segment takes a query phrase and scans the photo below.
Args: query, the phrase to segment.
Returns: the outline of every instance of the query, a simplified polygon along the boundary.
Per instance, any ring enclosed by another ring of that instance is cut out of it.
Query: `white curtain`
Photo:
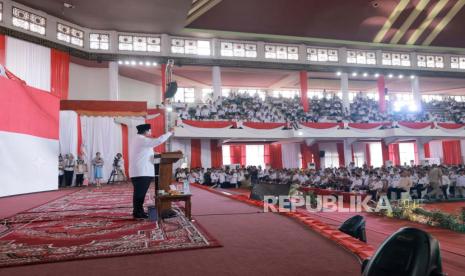
[[[92,183],[94,179],[94,173],[91,162],[97,152],[100,152],[103,159],[104,159],[103,176],[103,181],[107,181],[112,170],[113,159],[117,153],[122,153],[122,136],[121,125],[115,122],[114,117],[95,117],[81,116],[82,139],[87,155],[87,164],[89,164],[89,178]]]
[[[246,145],[246,165],[249,166],[258,166],[265,167],[264,156],[264,145]]]
[[[430,157],[433,158],[439,158],[441,161],[443,158],[443,154],[442,141],[440,140],[429,141],[430,149]]]
[[[330,143],[319,143],[319,150],[321,151],[325,151],[325,156],[323,159],[322,165],[324,165],[324,168],[338,167],[339,165],[339,157],[337,149],[337,145],[335,141]]]
[[[211,144],[210,139],[201,139],[201,163],[203,168],[211,168]]]
[[[222,145],[222,155],[223,165],[229,165],[231,164],[230,147],[229,145]]]
[[[353,146],[355,166],[362,167],[366,162],[366,147],[365,143],[354,143]]]
[[[60,153],[63,155],[70,153],[76,158],[78,153],[77,147],[78,139],[78,130],[77,126],[78,114],[74,111],[60,111],[59,132],[59,143]]]
[[[50,91],[51,74],[51,52],[50,48],[45,47],[32,43],[10,37],[6,37],[6,68],[18,77],[22,79],[30,86],[47,91]]]
[[[177,139],[175,138],[171,140],[171,145],[172,151],[180,151],[182,152],[184,157],[180,160],[173,164],[173,170],[175,170],[180,167],[184,164],[188,167],[189,167],[191,154],[191,140],[189,139]]]
[[[290,143],[286,144],[282,144],[281,146],[282,152],[282,156],[283,168],[299,168],[299,161],[300,145],[297,143]]]

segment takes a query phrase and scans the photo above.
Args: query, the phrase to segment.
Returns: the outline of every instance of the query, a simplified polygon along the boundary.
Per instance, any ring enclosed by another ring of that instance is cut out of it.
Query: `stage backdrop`
[[[59,115],[59,98],[47,92],[23,85],[19,82],[0,77],[0,174],[2,179],[0,185],[0,197],[19,194],[53,190],[58,189]]]

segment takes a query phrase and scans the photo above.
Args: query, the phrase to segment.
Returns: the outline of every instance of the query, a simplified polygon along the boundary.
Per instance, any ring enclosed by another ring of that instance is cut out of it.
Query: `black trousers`
[[[153,179],[153,177],[147,176],[143,176],[139,177],[132,177],[131,179],[133,186],[134,190],[133,195],[133,215],[142,215],[144,212],[143,206],[145,198],[147,192],[151,182]]]
[[[63,181],[64,175],[59,175],[58,177],[58,181],[59,187],[62,187],[63,185]]]
[[[83,183],[84,178],[84,174],[76,174],[76,185],[77,187],[81,187]]]
[[[70,187],[72,185],[73,175],[74,175],[74,171],[65,171],[67,170],[64,171],[65,185],[66,187]]]

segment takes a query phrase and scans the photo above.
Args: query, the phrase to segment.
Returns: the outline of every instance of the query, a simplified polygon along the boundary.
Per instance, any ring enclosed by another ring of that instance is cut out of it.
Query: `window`
[[[137,36],[127,35],[119,35],[119,42],[118,46],[119,50],[126,51],[131,51],[152,52],[161,52],[161,41],[160,37]]]
[[[383,52],[382,55],[382,65],[393,66],[397,66],[410,67],[411,65],[410,56],[409,54],[385,52]]]
[[[270,59],[281,59],[294,60],[298,60],[298,47],[296,46],[292,46],[272,45],[265,45],[265,58]]]
[[[375,65],[376,63],[376,56],[375,52],[371,51],[353,50],[348,50],[347,53],[347,63],[358,64]]]
[[[313,98],[322,99],[324,96],[324,94],[322,90],[310,89],[307,93],[307,97],[310,99],[315,99]]]
[[[337,152],[329,151],[325,151],[324,162],[325,168],[328,168],[339,167],[339,156]]]
[[[211,88],[203,88],[202,91],[202,102],[208,102],[208,100],[213,99],[213,89]]]
[[[239,57],[256,58],[257,56],[257,48],[256,44],[252,44],[248,43],[246,44],[242,43],[230,42],[221,42],[221,50],[220,52],[221,56],[235,57]]]
[[[194,88],[178,88],[174,98],[174,102],[178,102],[179,101],[185,103],[194,103],[195,101],[195,99]]]
[[[36,33],[43,35],[45,35],[46,20],[45,18],[29,12],[23,10],[15,7],[13,7],[13,15],[12,24],[17,27]]]
[[[246,166],[260,166],[263,168],[265,167],[264,156],[264,145],[246,145]]]
[[[204,40],[179,39],[172,39],[171,42],[171,52],[177,54],[200,55],[207,56],[211,55],[210,48],[210,41]]]
[[[451,59],[451,68],[454,69],[465,69],[465,56],[452,56]]]
[[[414,144],[412,143],[399,143],[399,150],[400,164],[403,165],[410,165],[412,160],[414,161],[415,159],[415,155]]]
[[[279,97],[281,96],[285,98],[293,98],[300,95],[299,90],[274,90],[272,93],[273,97]]]
[[[427,102],[427,103],[432,101],[434,100],[438,101],[442,101],[443,100],[443,96],[437,95],[422,95],[421,97],[423,101]]]
[[[3,21],[3,4],[4,3],[0,2],[0,21]]]
[[[103,50],[109,50],[109,43],[110,39],[108,34],[95,33],[91,33],[89,38],[90,42],[90,49]]]
[[[380,141],[375,143],[369,143],[370,157],[370,161],[372,166],[376,168],[377,167],[381,167],[383,164],[382,149]]]
[[[84,32],[75,28],[59,23],[57,25],[57,38],[58,40],[78,46],[83,47],[83,42]]]
[[[417,65],[418,67],[435,68],[444,68],[444,60],[443,56],[435,55],[417,55]]]
[[[307,59],[308,61],[319,62],[338,62],[338,51],[335,49],[314,48],[307,48]]]
[[[257,94],[262,100],[265,99],[266,95],[266,92],[258,89],[244,89],[242,88],[237,90],[237,93],[242,94],[246,94],[253,97],[254,96]]]
[[[223,165],[230,165],[231,163],[230,146],[228,145],[223,145],[222,148],[222,155]]]

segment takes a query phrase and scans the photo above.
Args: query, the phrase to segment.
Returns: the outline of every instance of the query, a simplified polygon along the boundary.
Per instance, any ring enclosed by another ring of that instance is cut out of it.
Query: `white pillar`
[[[345,139],[343,144],[344,146],[344,158],[345,166],[348,167],[352,161],[352,151],[351,144],[346,140]]]
[[[416,165],[420,165],[422,160],[426,159],[425,158],[424,143],[425,145],[425,143],[419,139],[416,139],[416,140],[417,154],[418,164]]]
[[[349,111],[350,111],[349,92],[348,87],[349,89],[349,81],[348,74],[346,73],[341,73],[341,81],[340,85],[342,96],[343,107]]]
[[[419,78],[420,77],[416,76],[412,79],[411,80],[411,89],[413,96],[413,101],[418,110],[421,110],[421,100],[419,84]]]
[[[195,102],[197,103],[201,103],[202,101],[202,88],[200,87],[194,87],[194,92]]]
[[[119,99],[119,70],[118,63],[115,61],[111,61],[113,62],[109,62],[109,92],[108,99],[114,101],[118,101]]]
[[[213,99],[217,99],[222,94],[221,89],[222,89],[221,78],[221,70],[219,66],[213,66],[212,69],[212,81],[213,95]]]

